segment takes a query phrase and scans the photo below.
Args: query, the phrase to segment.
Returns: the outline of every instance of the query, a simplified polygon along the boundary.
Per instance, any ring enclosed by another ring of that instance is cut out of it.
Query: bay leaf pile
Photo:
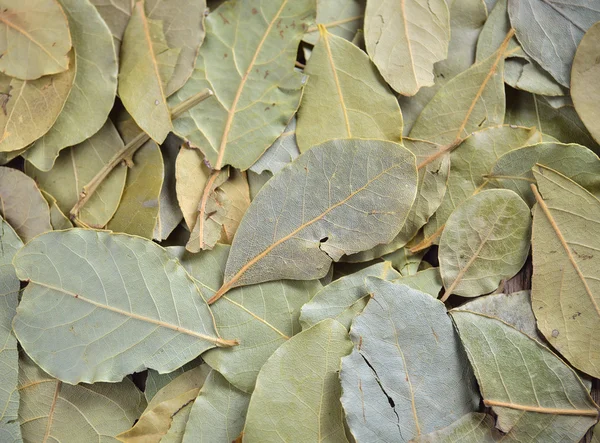
[[[149,443],[390,442],[600,442],[598,395],[600,391],[600,83],[600,1],[591,0],[0,0],[0,431],[0,443],[101,442]]]

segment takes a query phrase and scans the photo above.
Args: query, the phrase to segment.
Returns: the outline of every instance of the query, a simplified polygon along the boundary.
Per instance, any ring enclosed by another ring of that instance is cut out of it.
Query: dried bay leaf
[[[308,280],[324,277],[333,261],[338,261],[343,254],[352,254],[392,240],[403,224],[415,198],[417,178],[414,155],[400,145],[392,142],[354,139],[329,141],[309,150],[267,182],[248,209],[237,231],[227,263],[223,285],[210,301],[213,302],[233,287],[286,278]],[[288,193],[292,187],[296,192]]]
[[[434,85],[433,64],[447,57],[450,31],[449,9],[445,0],[405,0],[398,2],[391,0],[369,0],[367,4],[365,15],[365,39],[367,52],[383,76],[393,89],[401,94],[412,96],[423,86]]]
[[[573,0],[567,3],[554,0],[509,0],[508,9],[511,24],[524,51],[536,61],[560,83],[565,87],[569,87],[572,61],[578,45],[586,30],[596,22],[600,20],[600,6],[595,0]]]
[[[145,0],[145,10],[150,20],[162,21],[165,39],[169,48],[176,48],[180,49],[173,73],[165,87],[165,93],[167,97],[171,95],[182,87],[192,74],[199,48],[204,38],[204,14],[206,7],[206,0]]]
[[[316,23],[324,26],[330,33],[350,41],[354,38],[357,32],[362,28],[365,8],[365,0],[317,0]],[[319,38],[319,32],[317,26],[310,26],[301,40],[315,46]]]
[[[144,395],[147,401],[150,402],[157,393],[159,391],[175,379],[184,373],[199,366],[203,363],[201,357],[199,357],[182,366],[171,372],[161,374],[155,370],[151,369],[148,370],[148,375],[145,382]]]
[[[233,385],[246,392],[252,392],[260,369],[276,349],[301,330],[299,319],[301,306],[310,300],[321,287],[317,280],[304,282],[300,281],[279,281],[244,287],[234,289],[224,296],[222,301],[212,307],[217,328],[225,339],[231,337],[240,339],[240,345],[236,346],[234,352],[205,352],[202,357],[212,367],[217,370]],[[213,296],[222,283],[229,247],[224,245],[216,245],[213,250],[192,254],[172,251],[195,280],[205,300]]]
[[[532,207],[535,202],[535,198],[530,186],[535,181],[532,169],[537,163],[561,173],[589,191],[596,196],[600,196],[600,160],[595,153],[581,145],[556,143],[548,142],[527,146],[508,152],[499,158],[488,177],[491,182],[495,182],[497,186],[512,190],[518,194]]]
[[[173,128],[170,111],[166,102],[165,88],[172,76],[181,50],[177,48],[171,48],[167,43],[162,27],[162,22],[149,19],[144,11],[144,1],[140,0],[136,4],[124,34],[121,47],[120,58],[118,93],[125,107],[140,128],[158,143],[162,143]]]
[[[456,76],[442,87],[422,111],[409,134],[411,138],[422,139],[448,146],[458,143],[477,130],[504,123],[505,102],[503,76],[504,53],[509,40],[505,39],[503,43],[497,51],[486,59],[474,65],[462,73]]]
[[[600,201],[587,191],[563,175],[546,167],[536,166],[533,171],[540,192],[534,191],[537,204],[534,210],[533,249],[532,305],[538,322],[538,327],[550,344],[562,354],[573,366],[595,377],[600,373],[600,356],[590,338],[600,326],[600,312],[598,305],[599,280],[596,276],[598,271],[597,245],[600,235],[597,222],[600,218]]]
[[[19,362],[19,389],[21,397],[19,412],[23,441],[29,443],[52,441],[70,442],[83,441],[97,441],[116,442],[115,436],[130,427],[139,416],[146,405],[144,398],[133,382],[127,378],[117,383],[103,383],[71,385],[52,378],[41,369],[27,356],[23,355]]]
[[[296,136],[296,117],[294,116],[284,131],[279,137],[248,170],[257,174],[261,174],[266,171],[274,174],[278,172],[289,163],[297,158],[300,154],[300,150],[297,143]]]
[[[241,0],[233,2],[224,2],[206,17],[206,37],[198,56],[193,74],[184,87],[168,100],[172,107],[206,88],[210,88],[215,94],[200,105],[186,112],[174,122],[175,133],[200,148],[213,168],[219,170],[228,164],[242,170],[248,169],[277,138],[281,134],[298,107],[305,77],[293,69],[299,42],[315,14],[316,0],[275,0],[267,4],[257,0]]]
[[[600,24],[596,23],[595,25],[591,26],[582,39],[578,47],[573,63],[571,77],[571,94],[576,111],[587,128],[596,141],[600,141],[600,112],[598,107],[598,103],[600,99],[600,91],[597,79],[599,78],[599,68],[597,61],[600,56],[599,52],[600,44]]]
[[[154,243],[137,237],[90,230],[73,229],[52,232],[37,237],[20,250],[14,260],[18,278],[31,281],[24,292],[13,325],[16,335],[26,352],[48,372],[68,383],[121,380],[126,374],[149,367],[162,372],[170,372],[213,346],[232,346],[233,342],[221,339],[216,333],[212,315],[184,268],[162,248]]]
[[[6,167],[0,167],[0,213],[4,218],[13,228],[24,242],[27,242],[37,235],[53,230],[50,219],[50,210],[48,204],[41,193],[35,181],[20,171]]]
[[[423,88],[413,97],[398,96],[403,115],[404,123],[404,134],[408,135],[417,118],[427,104],[434,96],[441,86],[445,84],[455,76],[469,68],[475,61],[475,53],[478,36],[488,17],[487,9],[482,0],[449,0],[447,2],[450,12],[450,22],[451,36],[448,48],[448,58],[435,64],[434,68],[435,82],[433,86]]]
[[[117,88],[117,59],[111,34],[106,24],[92,4],[85,0],[59,0],[69,19],[69,24],[73,41],[74,61],[76,71],[72,88],[61,112],[51,129],[25,152],[24,157],[38,169],[46,171],[51,169],[61,149],[81,143],[100,130],[104,124],[113,105]]]
[[[73,227],[72,223],[66,215],[61,211],[55,198],[48,193],[42,190],[42,194],[46,200],[49,206],[50,210],[50,219],[53,230],[58,230],[69,229]]]
[[[152,140],[150,140],[137,150],[133,157],[133,166],[129,168],[122,196],[118,207],[112,218],[107,225],[107,229],[139,236],[149,239],[153,238],[159,215],[159,203],[164,175],[164,169],[163,158],[159,146]]]
[[[117,437],[119,441],[126,443],[159,443],[169,430],[173,421],[186,405],[190,404],[197,396],[211,369],[203,364],[180,375],[159,391],[149,403],[139,419],[131,429],[121,433]]]
[[[90,0],[102,17],[111,31],[113,37],[115,49],[118,56],[120,53],[120,48],[124,32],[131,16],[134,4],[133,0]]]
[[[505,119],[505,123],[520,126],[530,127],[535,126],[540,132],[554,137],[564,143],[577,143],[590,148],[596,152],[600,152],[600,147],[591,136],[572,105],[563,106],[556,108],[549,102],[548,98],[512,89],[507,87],[507,107]]]
[[[447,189],[442,201],[424,229],[425,241],[435,241],[441,233],[448,218],[456,207],[473,195],[484,189],[492,188],[496,182],[490,181],[487,176],[500,156],[522,146],[541,141],[541,135],[533,128],[513,127],[505,125],[486,128],[473,133],[455,149],[450,154],[450,168],[447,185]]]
[[[398,102],[365,53],[347,40],[329,33],[324,27],[320,27],[321,38],[316,45],[304,71],[311,78],[305,87],[302,104],[298,113],[297,140],[301,152],[305,152],[312,147],[329,140],[343,138],[370,138],[400,142],[402,137],[402,117]]]
[[[469,369],[457,335],[442,303],[427,295],[407,287],[369,277],[366,284],[374,298],[353,322],[350,334],[355,346],[351,354],[342,359],[342,369],[340,375],[343,393],[341,400],[350,430],[357,441],[391,441],[406,442],[421,434],[431,432],[450,424],[463,415],[478,409],[479,399],[473,375]]]
[[[277,349],[262,368],[259,374],[256,387],[251,397],[243,433],[243,442],[248,443],[256,442],[305,441],[321,440],[326,436],[329,442],[347,442],[344,427],[343,411],[339,400],[341,389],[338,373],[341,359],[351,351],[352,343],[349,339],[345,327],[335,320],[327,319],[293,337]]]
[[[54,75],[45,76],[35,80],[23,81],[0,74],[0,96],[2,100],[2,112],[0,112],[0,128],[2,132],[0,139],[0,152],[8,152],[22,150],[49,131],[59,116],[71,91],[76,73],[75,56],[72,50],[70,51],[70,69]]]
[[[525,90],[537,94],[552,96],[561,96],[566,94],[567,90],[556,82],[552,76],[544,70],[522,50],[517,40],[514,36],[508,47],[505,63],[504,81],[514,88]],[[481,60],[489,56],[500,46],[505,35],[511,28],[508,15],[507,6],[508,0],[499,0],[496,4],[479,36],[477,47],[477,60]]]
[[[250,395],[238,390],[232,385],[218,372],[213,370],[208,376],[192,406],[183,437],[182,443],[195,443],[199,441],[214,442],[232,442],[239,436],[243,429],[247,410],[250,399]]]
[[[553,441],[568,441],[577,442],[597,420],[598,409],[574,371],[547,348],[504,322],[490,317],[466,311],[451,311],[452,317],[474,370],[485,405],[492,408],[498,416],[496,427],[505,434],[504,441],[526,442]]]
[[[470,413],[465,415],[450,425],[444,428],[426,435],[422,435],[412,440],[416,443],[493,443],[499,441],[505,441],[506,443],[514,441],[509,438],[505,439],[503,434],[502,434],[494,428],[494,419],[489,415],[481,413]]]
[[[164,171],[164,178],[160,194],[159,203],[159,212],[156,225],[154,231],[154,239],[160,241],[165,240],[178,225],[182,220],[183,216],[178,203],[176,191],[176,160],[180,150],[181,140],[171,133],[161,146],[161,151],[163,159]]]
[[[32,0],[25,2],[5,0],[0,15],[0,52],[3,56],[0,60],[0,73],[23,80],[34,80],[46,75],[59,73],[67,70],[72,62],[69,58],[68,53],[72,47],[68,21],[60,4],[55,0]]]
[[[439,254],[440,270],[446,291],[441,300],[445,301],[451,293],[467,297],[474,297],[491,292],[497,288],[501,280],[512,277],[521,269],[528,255],[531,230],[531,218],[529,208],[525,202],[513,191],[501,189],[484,190],[470,197],[457,207],[448,219],[440,240]]]
[[[107,120],[102,128],[90,138],[78,145],[62,150],[51,170],[47,172],[39,170],[29,162],[25,162],[25,172],[36,181],[43,190],[55,197],[59,208],[63,213],[68,214],[79,198],[82,187],[91,180],[104,165],[108,164],[113,155],[124,147],[123,141],[111,121]],[[119,204],[126,180],[127,169],[123,166],[119,166],[105,179],[78,215],[78,221],[88,226],[101,228],[105,226],[115,213]]]
[[[18,441],[20,436],[18,423],[19,393],[17,389],[18,379],[18,357],[17,340],[12,331],[12,323],[18,303],[20,284],[11,261],[15,254],[24,244],[9,224],[0,218],[0,344],[0,378],[2,382],[2,388],[0,392],[0,441]]]
[[[338,279],[318,291],[310,301],[302,306],[300,321],[303,331],[325,319],[330,318],[337,320],[347,328],[349,328],[353,319],[364,309],[370,297],[369,292],[365,284],[365,278],[371,276],[387,280],[392,280],[400,277],[399,273],[392,267],[390,262],[383,262],[374,264],[361,270]]]
[[[202,191],[205,187],[211,172],[205,163],[202,155],[197,149],[189,148],[184,144],[180,150],[176,160],[176,187],[177,197],[183,216],[185,222],[189,230],[192,231],[196,223],[199,204],[202,197]]]

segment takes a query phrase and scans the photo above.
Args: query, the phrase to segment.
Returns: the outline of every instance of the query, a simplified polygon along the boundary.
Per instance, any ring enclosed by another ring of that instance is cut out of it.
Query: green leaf
[[[12,331],[12,322],[18,303],[20,284],[11,261],[15,254],[24,244],[7,222],[0,220],[0,305],[0,355],[0,378],[2,382],[2,390],[0,390],[0,440],[5,441],[10,441],[8,438],[4,439],[4,434],[9,435],[18,432],[18,424],[15,430],[12,422],[18,419],[19,394],[17,390],[18,378],[18,358],[17,341]]]
[[[74,63],[76,71],[73,86],[61,112],[51,129],[28,150],[23,156],[37,168],[46,171],[51,169],[61,149],[81,143],[100,130],[104,124],[113,105],[117,88],[117,59],[111,34],[107,26],[95,8],[86,0],[59,0],[69,19],[75,57]]]
[[[252,392],[260,369],[277,348],[301,330],[299,319],[301,306],[309,300],[322,287],[317,280],[307,282],[299,281],[278,281],[234,289],[224,296],[222,301],[212,307],[217,328],[224,338],[240,338],[241,344],[225,352],[206,352],[202,358],[236,387],[246,392]],[[172,251],[195,280],[204,298],[209,299],[221,285],[229,247],[218,244],[213,250],[195,254]]]
[[[448,218],[456,208],[459,205],[470,197],[483,189],[493,188],[496,182],[489,180],[488,176],[499,157],[505,153],[529,144],[541,141],[541,135],[533,128],[512,127],[507,125],[488,128],[475,132],[450,153],[450,169],[446,192],[441,203],[425,228],[424,233],[426,239],[434,238],[440,235]]]
[[[598,306],[600,290],[598,275],[600,228],[597,222],[600,218],[600,200],[560,173],[541,166],[535,166],[534,173],[540,192],[534,192],[538,205],[534,208],[533,242],[533,256],[534,274],[532,278],[532,302],[539,328],[550,344],[562,354],[575,367],[595,377],[600,375],[600,357],[589,339],[600,326],[600,310]]]
[[[286,441],[318,441],[326,438],[328,442],[347,442],[344,427],[343,411],[339,400],[341,389],[338,376],[341,358],[351,352],[352,346],[344,326],[334,320],[328,319],[297,335],[279,347],[264,365],[260,371],[255,389],[250,400],[243,437],[245,443],[259,442],[264,443]]]
[[[36,80],[25,81],[0,74],[0,105],[2,109],[0,113],[0,129],[3,133],[0,137],[0,152],[8,152],[22,150],[49,131],[59,116],[70,93],[76,73],[75,56],[71,50],[70,55],[70,69],[54,75],[42,77]]]
[[[67,215],[73,206],[77,203],[82,189],[114,155],[124,147],[123,142],[112,122],[108,119],[103,127],[90,138],[80,144],[62,151],[50,171],[46,172],[37,169],[29,162],[25,163],[25,172],[36,181],[42,189],[55,197],[60,210]],[[104,180],[85,206],[83,206],[78,216],[79,221],[88,226],[101,228],[105,226],[117,210],[126,181],[127,167],[119,166]]]
[[[517,40],[513,36],[507,50],[507,57],[505,64],[504,81],[514,88],[525,90],[537,94],[552,96],[562,96],[567,94],[567,90],[556,82],[550,74],[545,71],[522,50]],[[500,45],[503,39],[511,27],[507,10],[507,0],[499,0],[496,4],[479,36],[477,47],[477,60],[481,60],[492,54]]]
[[[397,100],[383,80],[365,53],[347,40],[329,33],[321,26],[321,37],[314,49],[304,71],[310,79],[305,89],[303,100],[298,115],[297,139],[301,153],[328,140],[343,138],[370,138],[400,142],[402,137],[402,117]]]
[[[586,30],[596,22],[600,20],[600,8],[596,0],[573,0],[567,3],[554,0],[511,0],[508,5],[508,10],[511,24],[521,45],[526,53],[539,63],[541,67],[550,73],[559,83],[568,88],[570,83],[570,77],[571,65],[578,45]]]
[[[534,126],[541,132],[555,138],[564,143],[576,143],[588,147],[600,153],[600,147],[591,136],[572,105],[563,106],[556,108],[549,103],[547,98],[507,88],[507,101],[508,105],[506,113],[505,123],[513,125],[530,127]]]
[[[250,206],[238,229],[226,267],[224,283],[212,300],[213,302],[232,287],[285,278],[307,280],[324,277],[333,261],[338,261],[343,254],[352,254],[392,240],[403,224],[414,200],[417,178],[414,155],[399,145],[391,142],[355,139],[330,141],[309,150],[267,182]],[[294,195],[288,192],[294,188]]]
[[[568,441],[577,442],[597,419],[598,409],[574,371],[547,348],[516,329],[499,320],[466,311],[452,311],[451,313],[476,376],[485,406],[491,407],[498,417],[496,427],[506,434],[504,441],[532,442],[549,441]]]
[[[22,240],[26,242],[38,235],[52,230],[52,226],[50,220],[50,212],[48,204],[34,181],[22,172],[8,167],[0,167],[0,212],[2,216],[15,230]]]
[[[153,140],[150,140],[137,150],[133,157],[133,165],[127,173],[127,177],[119,205],[113,217],[107,225],[107,229],[139,236],[149,239],[153,238],[159,212],[159,202],[164,176],[164,168],[163,159],[160,148]]]
[[[428,294],[435,298],[437,298],[443,286],[439,268],[435,267],[431,267],[417,272],[412,275],[407,275],[394,280],[393,283],[405,285],[413,289],[415,289],[423,293]]]
[[[400,2],[388,0],[372,0],[367,3],[365,15],[365,39],[367,52],[383,76],[393,89],[401,94],[412,96],[423,86],[430,86],[434,85],[433,64],[447,58],[450,35],[449,10],[445,0],[404,0]]]
[[[173,130],[170,111],[166,102],[166,86],[173,75],[180,49],[168,47],[164,34],[161,21],[152,20],[147,17],[144,8],[144,0],[139,0],[136,4],[124,34],[121,47],[118,92],[124,106],[140,128],[159,144],[164,141],[169,132]]]
[[[343,394],[341,399],[349,427],[356,441],[390,441],[407,442],[418,435],[439,429],[451,423],[463,415],[477,409],[479,400],[473,375],[469,369],[459,341],[443,304],[430,296],[404,286],[369,277],[366,284],[374,298],[353,322],[350,334],[355,346],[351,354],[342,359],[341,379]]]
[[[212,370],[206,365],[201,365],[180,375],[156,393],[144,411],[139,419],[131,429],[121,433],[117,436],[118,440],[125,443],[143,442],[148,443],[159,443],[167,433],[175,416],[179,414],[185,406],[190,404],[197,396],[206,378]]]
[[[172,107],[206,88],[210,88],[214,92],[213,96],[184,114],[175,121],[175,133],[200,148],[213,168],[218,170],[228,164],[242,170],[249,168],[276,139],[281,134],[298,107],[305,77],[294,70],[294,63],[300,39],[315,15],[315,0],[274,0],[266,4],[259,0],[240,0],[222,4],[206,17],[206,38],[199,52],[194,72],[187,84],[168,101]]]
[[[139,416],[146,405],[143,395],[128,377],[117,383],[105,383],[70,385],[53,378],[40,369],[31,359],[23,355],[19,362],[19,388],[21,399],[19,410],[19,417],[24,442],[66,441],[99,441],[116,442],[115,436],[130,427]]]
[[[284,131],[279,137],[249,169],[251,171],[257,174],[261,174],[266,171],[274,174],[278,172],[300,155],[300,151],[296,139],[296,117],[294,116]]]
[[[503,123],[505,108],[505,102],[503,76],[504,52],[509,42],[506,38],[504,42],[496,52],[486,59],[474,65],[451,80],[441,88],[422,111],[409,134],[411,138],[423,139],[443,145],[450,145],[461,141],[475,131],[487,127]]]
[[[316,25],[321,24],[332,34],[351,41],[362,28],[365,8],[365,2],[362,0],[318,0],[317,4],[316,21]],[[319,38],[319,32],[317,26],[311,26],[303,36],[303,41],[315,46]]]
[[[600,69],[596,61],[600,55],[600,25],[598,23],[589,28],[580,43],[574,58],[571,76],[571,94],[576,111],[587,128],[596,141],[600,141],[600,113],[597,105],[600,98],[600,89],[597,80]]]
[[[467,297],[474,297],[491,292],[497,288],[501,280],[512,277],[521,269],[528,255],[531,230],[531,219],[529,207],[518,195],[509,190],[495,189],[480,192],[465,200],[449,217],[440,240],[439,253],[440,270],[446,291],[442,299],[446,300],[451,293]]]
[[[117,56],[120,54],[120,48],[123,36],[132,13],[133,5],[132,0],[90,0],[91,2],[96,8],[108,26],[112,34]]]
[[[400,273],[393,269],[390,262],[375,263],[368,267],[338,279],[318,291],[310,301],[302,306],[300,322],[304,331],[325,319],[330,318],[337,320],[349,329],[353,319],[364,309],[370,297],[369,292],[365,284],[365,278],[371,276],[387,280],[399,279]]]
[[[504,439],[503,435],[494,428],[494,419],[489,415],[478,413],[470,413],[465,415],[450,425],[444,428],[426,435],[419,436],[411,441],[418,443],[491,443],[499,441],[505,441],[506,443],[515,441],[509,438]]]
[[[191,361],[171,372],[161,374],[155,370],[151,369],[148,370],[148,375],[145,382],[144,395],[147,401],[150,402],[157,393],[159,391],[183,373],[200,366],[203,362],[202,358],[198,357],[197,359]]]
[[[233,442],[242,432],[250,399],[249,395],[237,389],[226,380],[221,374],[213,370],[208,376],[193,404],[185,430],[182,443],[195,443],[199,441],[214,442]]]
[[[575,144],[549,143],[541,143],[523,147],[507,153],[498,159],[489,176],[489,180],[497,186],[512,190],[518,194],[531,206],[536,202],[530,186],[535,181],[532,169],[537,163],[557,171],[574,181],[595,195],[600,197],[600,160],[597,155],[583,146]]]
[[[51,232],[37,237],[20,250],[14,260],[18,278],[31,281],[24,292],[13,325],[16,335],[26,352],[48,372],[68,383],[104,381],[119,381],[127,374],[150,367],[164,373],[172,371],[211,347],[233,345],[231,341],[223,340],[216,335],[212,314],[183,267],[157,244],[140,238],[100,231],[74,229]]]
[[[475,61],[475,53],[478,36],[488,16],[486,7],[482,0],[450,0],[447,2],[450,12],[450,24],[451,36],[448,48],[448,58],[435,64],[434,68],[435,82],[433,86],[421,89],[414,97],[398,96],[404,119],[404,133],[408,134],[423,109],[441,87],[454,77],[469,68]]]
[[[3,37],[0,41],[0,52],[3,56],[0,60],[0,70],[3,74],[23,80],[34,80],[46,75],[59,73],[68,69],[70,64],[68,53],[71,48],[71,38],[67,18],[59,3],[55,0],[32,0],[25,2],[11,0],[3,2],[0,18],[0,30]]]

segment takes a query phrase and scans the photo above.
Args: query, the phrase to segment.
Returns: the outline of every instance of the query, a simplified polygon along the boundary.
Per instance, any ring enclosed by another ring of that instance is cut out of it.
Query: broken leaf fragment
[[[399,285],[369,276],[366,280],[367,287],[373,295],[365,310],[354,320],[350,333],[354,346],[352,353],[342,359],[342,369],[340,375],[343,393],[341,398],[349,428],[356,441],[391,441],[406,442],[422,434],[431,432],[450,424],[463,415],[477,409],[479,400],[473,375],[469,369],[457,335],[442,303],[427,294]]]
[[[211,312],[200,296],[194,283],[182,266],[157,244],[138,237],[86,229],[72,229],[65,231],[55,231],[37,237],[20,250],[14,260],[19,278],[30,282],[23,294],[13,326],[15,333],[26,352],[48,372],[69,383],[105,381],[117,382],[128,374],[148,367],[164,372],[172,371],[213,346],[229,346],[235,343],[221,339],[216,333]],[[168,353],[175,346],[180,352]]]
[[[0,73],[23,80],[34,80],[46,75],[59,73],[68,69],[71,63],[68,54],[72,46],[67,17],[60,4],[55,0],[33,0],[25,1],[7,0],[3,2],[0,14],[0,52],[2,56],[0,60]]]
[[[397,143],[376,140],[331,140],[307,151],[265,184],[248,209],[237,231],[226,266],[224,284],[209,302],[214,302],[232,287],[285,278],[307,280],[323,277],[329,269],[331,262],[339,260],[343,254],[352,254],[392,240],[404,222],[415,198],[417,177],[414,155]],[[374,192],[378,199],[371,199]]]

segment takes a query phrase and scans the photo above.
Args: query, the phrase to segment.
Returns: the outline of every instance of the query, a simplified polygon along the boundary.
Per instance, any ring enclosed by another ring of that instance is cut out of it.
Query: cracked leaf
[[[365,6],[364,0],[317,0],[316,23],[324,26],[330,33],[350,41],[355,37],[356,33],[362,30]],[[309,28],[303,37],[303,41],[312,45],[316,44],[319,38],[319,33],[316,25]]]
[[[477,410],[479,399],[473,375],[469,369],[457,335],[442,303],[428,295],[404,286],[369,277],[366,284],[373,297],[363,312],[354,320],[350,333],[354,346],[352,353],[342,359],[341,380],[343,393],[341,398],[349,428],[357,441],[390,441],[407,442],[420,435],[434,431],[448,425],[466,413]]]
[[[300,151],[296,139],[296,117],[294,116],[284,131],[279,137],[249,169],[251,171],[257,174],[261,174],[266,171],[274,174],[278,172],[300,155]]]

